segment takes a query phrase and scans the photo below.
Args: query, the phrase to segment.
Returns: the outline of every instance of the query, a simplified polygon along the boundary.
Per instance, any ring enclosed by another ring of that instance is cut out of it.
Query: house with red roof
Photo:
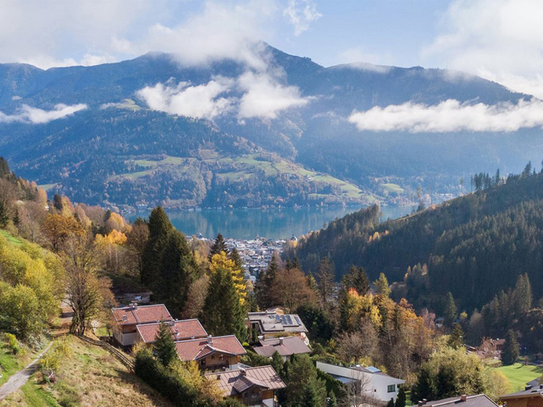
[[[237,399],[247,406],[263,406],[272,407],[277,406],[276,393],[279,389],[285,388],[286,386],[272,366],[268,365],[235,370],[216,373],[210,373],[205,376],[209,381],[216,381],[219,388],[225,397],[229,397]]]
[[[235,335],[212,337],[210,334],[207,338],[195,339],[175,342],[177,354],[181,361],[189,361],[193,360],[197,362],[201,370],[219,370],[228,369],[234,365],[238,364],[242,355],[247,353]]]
[[[138,306],[135,302],[126,307],[112,308],[113,322],[113,333],[117,342],[123,346],[130,346],[134,344],[138,336],[137,325],[151,323],[157,323],[161,321],[174,321],[164,304],[149,305],[143,306]]]
[[[170,328],[174,341],[179,341],[202,338],[206,338],[208,334],[207,333],[198,319],[188,319],[186,320],[174,320],[165,322]],[[159,332],[160,322],[151,322],[153,323],[139,324],[136,327],[138,335],[136,341],[141,342],[147,345],[150,345],[154,343]]]

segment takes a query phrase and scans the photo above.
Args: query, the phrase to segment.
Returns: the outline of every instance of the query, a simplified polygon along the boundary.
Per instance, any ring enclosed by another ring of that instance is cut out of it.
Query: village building
[[[396,400],[400,386],[404,384],[404,380],[389,376],[373,366],[365,367],[359,365],[348,367],[341,366],[317,361],[316,367],[320,370],[330,375],[348,388],[349,392],[353,397],[362,400],[366,397],[376,399],[386,403],[391,399]]]
[[[281,336],[298,335],[305,339],[305,335],[308,331],[298,315],[296,314],[282,314],[274,310],[266,310],[268,311],[256,312],[249,312],[247,320],[249,327],[257,331],[259,335],[266,339]]]
[[[428,401],[422,400],[417,403],[418,406],[433,407],[451,407],[455,406],[462,407],[497,407],[498,405],[494,401],[484,394],[477,395],[463,395],[440,400],[434,401]]]
[[[247,406],[259,406],[274,407],[278,406],[276,395],[277,390],[285,388],[286,386],[272,366],[258,366],[260,367],[241,368],[237,370],[218,373],[208,374],[206,376],[209,380],[213,380],[217,382],[219,388],[225,397],[229,397],[237,399]]]
[[[259,341],[261,346],[253,347],[254,351],[259,355],[271,358],[276,351],[282,358],[284,362],[291,356],[295,354],[307,354],[311,353],[311,349],[307,345],[300,337],[296,336],[284,337],[267,339]]]
[[[113,332],[115,340],[122,346],[130,346],[134,344],[138,336],[137,324],[156,323],[163,321],[172,321],[173,319],[166,307],[162,304],[140,306],[132,302],[129,306],[112,309],[113,321]]]
[[[543,385],[537,385],[535,386],[527,385],[525,390],[505,395],[500,397],[500,400],[508,407],[543,407]]]
[[[174,341],[181,341],[191,339],[204,338],[208,335],[198,319],[189,319],[187,320],[178,320],[166,321],[165,324],[170,327]],[[159,331],[160,323],[154,322],[153,323],[139,324],[136,327],[138,335],[136,341],[144,343],[147,345],[154,343]]]
[[[193,360],[197,362],[201,370],[222,370],[235,368],[240,362],[240,357],[247,353],[235,335],[212,337],[211,335],[206,338],[195,339],[175,342],[177,354],[181,361],[191,361]]]

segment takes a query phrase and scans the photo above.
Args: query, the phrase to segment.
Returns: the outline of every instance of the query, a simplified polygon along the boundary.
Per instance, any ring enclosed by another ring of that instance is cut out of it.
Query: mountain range
[[[433,106],[451,99],[466,104],[504,105],[531,100],[531,96],[512,92],[500,85],[475,76],[439,69],[403,68],[356,64],[323,67],[306,58],[289,55],[267,45],[262,45],[258,52],[266,67],[252,67],[234,60],[215,61],[203,66],[187,66],[172,54],[150,53],[132,60],[87,67],[77,66],[44,70],[26,64],[0,64],[0,151],[20,175],[77,201],[115,205],[148,206],[159,204],[171,207],[330,204],[366,204],[380,200],[395,202],[413,197],[415,189],[450,196],[461,192],[460,178],[479,171],[518,171],[528,160],[539,161],[543,155],[543,141],[538,128],[508,132],[427,132],[359,130],[350,118],[353,112],[408,103]]]

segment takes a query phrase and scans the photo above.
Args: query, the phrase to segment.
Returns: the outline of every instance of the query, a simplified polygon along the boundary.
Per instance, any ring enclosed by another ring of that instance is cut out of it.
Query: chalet
[[[134,344],[138,335],[137,328],[137,324],[156,323],[163,321],[172,321],[173,319],[166,307],[162,304],[139,306],[134,302],[128,306],[112,309],[113,319],[113,333],[117,342],[123,346],[130,346]]]
[[[216,380],[219,388],[225,396],[237,399],[247,406],[259,406],[274,407],[278,406],[276,398],[276,391],[286,387],[286,386],[272,366],[261,366],[244,369],[208,374],[205,376],[210,380]]]
[[[469,396],[463,395],[440,400],[434,401],[427,401],[423,400],[418,402],[418,406],[433,407],[456,407],[454,406],[463,407],[497,407],[498,405],[487,396],[484,394],[477,395],[473,395]]]
[[[508,407],[543,407],[543,385],[531,386],[527,385],[525,390],[518,392],[505,395],[500,397],[500,400]]]
[[[298,315],[294,314],[281,314],[276,311],[267,310],[269,311],[257,312],[249,312],[247,321],[249,326],[256,330],[261,335],[265,338],[276,337],[279,335],[285,336],[296,335],[296,334],[305,336],[308,331]]]
[[[367,397],[385,402],[388,402],[391,398],[395,401],[398,394],[399,388],[406,381],[389,376],[373,366],[365,367],[359,365],[355,366],[347,367],[321,362],[317,362],[316,368],[330,375],[343,384],[348,388],[350,393],[359,396],[362,398]]]
[[[180,341],[207,337],[207,333],[198,319],[190,319],[186,320],[178,320],[166,321],[166,324],[170,327],[174,341]],[[142,324],[138,324],[136,327],[138,335],[136,341],[144,343],[147,345],[154,343],[161,323],[153,322],[152,323]]]
[[[215,337],[210,336],[206,338],[200,339],[195,339],[175,342],[177,354],[181,361],[189,361],[193,360],[198,362],[200,369],[205,370],[212,370],[229,369],[240,363],[240,357],[246,353],[246,351],[238,340],[235,335],[231,335]]]
[[[254,351],[261,356],[270,357],[277,351],[284,361],[291,356],[295,354],[307,354],[311,353],[311,349],[306,344],[300,337],[295,336],[291,337],[284,337],[267,339],[259,341],[261,346],[255,346]]]

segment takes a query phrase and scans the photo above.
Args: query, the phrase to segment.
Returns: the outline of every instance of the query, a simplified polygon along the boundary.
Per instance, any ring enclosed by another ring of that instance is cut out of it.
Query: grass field
[[[44,384],[40,373],[36,373],[23,387],[4,400],[0,402],[0,407],[17,407],[21,406],[42,407],[72,406],[91,407],[98,406],[171,407],[171,404],[164,399],[132,373],[110,353],[99,347],[89,344],[69,335],[68,342],[70,354],[65,357],[57,374],[57,382],[53,384]]]
[[[22,241],[12,235],[8,232],[4,230],[0,230],[0,235],[1,235],[6,238],[8,242],[17,246],[18,246],[22,245]]]
[[[511,392],[519,391],[524,389],[526,383],[534,379],[541,377],[543,370],[541,367],[530,365],[525,365],[518,363],[508,366],[503,366],[496,369],[500,371],[509,379],[511,386]]]

